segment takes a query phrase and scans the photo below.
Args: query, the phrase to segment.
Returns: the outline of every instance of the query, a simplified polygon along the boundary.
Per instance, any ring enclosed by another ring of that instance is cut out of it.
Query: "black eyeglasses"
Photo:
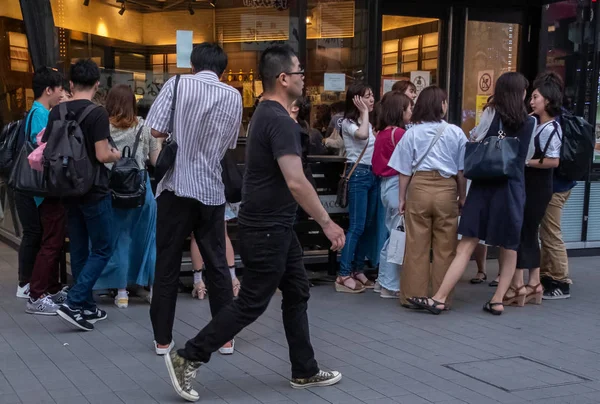
[[[291,75],[305,75],[305,71],[303,69],[297,72],[283,72],[277,75],[276,78],[279,78],[282,74]]]

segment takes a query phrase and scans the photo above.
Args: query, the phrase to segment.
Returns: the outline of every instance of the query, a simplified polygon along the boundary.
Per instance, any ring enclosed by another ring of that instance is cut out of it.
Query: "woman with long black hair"
[[[516,163],[520,170],[518,177],[498,180],[473,180],[463,210],[458,232],[462,237],[457,248],[457,253],[448,270],[439,288],[432,297],[413,297],[408,300],[413,304],[434,314],[439,314],[448,308],[448,298],[467,267],[469,260],[481,239],[488,245],[500,247],[500,281],[494,296],[485,305],[483,309],[494,314],[502,314],[505,305],[514,303],[523,298],[517,293],[507,294],[515,271],[519,246],[525,201],[525,164],[532,154],[530,150],[531,139],[536,125],[535,119],[528,116],[524,102],[529,83],[523,75],[511,72],[503,74],[497,81],[494,95],[484,110],[481,122],[472,135],[473,141],[480,141],[489,136],[496,136],[501,132],[519,139],[520,147]]]

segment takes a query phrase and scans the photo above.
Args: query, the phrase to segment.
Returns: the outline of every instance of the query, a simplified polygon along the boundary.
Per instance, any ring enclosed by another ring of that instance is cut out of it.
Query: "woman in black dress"
[[[445,303],[464,272],[472,255],[481,239],[487,245],[500,246],[500,282],[494,295],[483,309],[494,314],[502,314],[505,305],[513,302],[502,301],[510,286],[515,270],[525,203],[525,179],[524,175],[525,163],[531,156],[530,145],[536,122],[533,117],[528,117],[524,102],[528,85],[526,78],[519,73],[505,73],[497,81],[494,95],[486,107],[479,126],[472,137],[476,141],[480,141],[489,136],[496,136],[501,129],[508,136],[517,137],[520,141],[520,146],[517,163],[521,171],[518,178],[495,180],[473,180],[463,210],[458,232],[463,237],[458,245],[456,256],[449,268],[439,289],[433,297],[415,297],[408,300],[412,303],[434,314],[439,314],[447,308]]]
[[[521,238],[518,254],[516,270],[507,298],[517,295],[519,307],[531,302],[539,305],[542,301],[543,288],[540,279],[540,259],[539,228],[553,194],[553,171],[559,164],[560,151],[562,144],[562,130],[556,119],[561,113],[563,95],[562,90],[562,79],[554,73],[543,73],[534,83],[535,88],[530,103],[533,112],[539,121],[534,138],[535,152],[533,158],[527,162],[525,173],[526,202],[524,212],[524,220],[521,233]],[[528,284],[524,285],[524,269],[529,269]]]

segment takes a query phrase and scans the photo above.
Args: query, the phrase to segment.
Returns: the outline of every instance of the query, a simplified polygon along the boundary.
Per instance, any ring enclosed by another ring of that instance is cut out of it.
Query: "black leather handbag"
[[[173,136],[174,118],[177,101],[178,86],[181,75],[177,75],[175,81],[168,130],[167,132],[168,136],[162,145],[162,148],[157,159],[154,171],[155,180],[158,184],[173,166],[174,166],[178,149],[178,145]]]
[[[492,136],[488,133],[485,138],[478,142],[471,142],[466,144],[464,164],[464,176],[469,179],[473,180],[517,178],[521,171],[517,163],[519,155],[520,142],[519,138],[507,136],[503,130],[502,122],[500,120],[500,126],[497,135]]]

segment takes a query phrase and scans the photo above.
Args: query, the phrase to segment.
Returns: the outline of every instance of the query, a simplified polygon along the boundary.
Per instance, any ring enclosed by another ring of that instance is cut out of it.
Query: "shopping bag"
[[[46,143],[41,141],[42,138],[45,131],[45,127],[37,134],[36,140],[38,147],[34,149],[28,157],[29,164],[31,168],[39,172],[43,172],[43,152],[46,146]]]
[[[387,262],[399,265],[402,265],[403,263],[405,251],[406,237],[404,221],[404,216],[401,216],[399,225],[396,229],[392,229],[390,236],[388,248],[387,258]]]

